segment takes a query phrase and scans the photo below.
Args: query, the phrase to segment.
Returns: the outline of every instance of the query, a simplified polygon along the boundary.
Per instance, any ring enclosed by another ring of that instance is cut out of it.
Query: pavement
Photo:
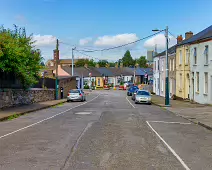
[[[170,107],[165,107],[164,102],[165,104],[165,98],[160,96],[153,95],[152,98],[152,102],[157,105],[163,107],[168,110],[176,114],[177,115],[182,117],[202,126],[211,130],[212,130],[212,106],[195,103],[192,103],[188,101],[170,100]]]
[[[2,109],[0,109],[0,121],[2,121],[6,120],[12,116],[17,115],[17,116],[22,115],[33,112],[43,109],[44,109],[58,105],[66,102],[68,100],[66,99],[61,99],[59,100],[55,100],[42,102],[30,104],[28,105],[24,105],[18,106]],[[92,93],[92,91],[86,90],[84,90],[86,96]]]
[[[87,102],[79,102],[67,103],[28,114],[20,117],[11,121],[0,122],[0,169],[3,170],[13,169],[18,170],[28,169],[33,170],[47,169],[56,170],[153,170],[174,170],[189,169],[196,170],[211,170],[212,164],[211,160],[212,150],[212,132],[162,108],[154,105],[135,104],[130,98],[126,96],[126,91],[95,91],[87,97]]]

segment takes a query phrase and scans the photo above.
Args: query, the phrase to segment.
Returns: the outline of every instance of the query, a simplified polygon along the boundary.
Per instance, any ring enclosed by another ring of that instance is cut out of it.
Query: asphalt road
[[[212,170],[212,132],[194,124],[193,124],[174,114],[156,106],[152,105],[135,105],[129,97],[126,97],[126,91],[94,91],[88,98],[86,103],[77,102],[73,103],[67,103],[61,106],[50,108],[26,115],[14,120],[5,122],[0,122],[0,169],[5,170],[35,170],[63,170],[61,169],[74,170],[152,170],[156,169],[167,170],[177,169]]]

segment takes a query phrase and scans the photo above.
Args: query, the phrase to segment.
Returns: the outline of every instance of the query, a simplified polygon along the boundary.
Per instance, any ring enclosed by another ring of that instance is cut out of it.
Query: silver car
[[[73,89],[69,91],[67,98],[67,102],[72,101],[70,102],[75,101],[86,101],[86,97],[84,92],[82,90],[78,89]]]
[[[152,101],[151,103],[151,95],[149,91],[143,90],[138,90],[135,96],[135,104],[142,103],[146,103],[151,105]]]

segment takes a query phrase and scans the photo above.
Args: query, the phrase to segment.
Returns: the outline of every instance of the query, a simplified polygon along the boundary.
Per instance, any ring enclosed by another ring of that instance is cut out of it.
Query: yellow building
[[[193,36],[193,33],[191,32],[187,32],[185,35],[185,40],[181,42],[177,42],[179,43],[179,44],[176,49],[176,96],[185,99],[189,99],[190,89],[190,47],[188,44],[184,44],[185,41]],[[178,41],[179,41],[179,37],[181,41],[182,40],[182,36],[178,36]]]
[[[104,84],[104,79],[101,77],[96,77],[96,88],[103,88]]]

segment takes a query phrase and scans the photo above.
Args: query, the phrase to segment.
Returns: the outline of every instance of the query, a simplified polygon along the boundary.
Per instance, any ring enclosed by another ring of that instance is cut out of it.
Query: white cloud
[[[106,35],[101,37],[96,38],[98,39],[94,42],[94,45],[103,47],[110,46],[114,46],[121,45],[132,42],[138,40],[138,38],[136,34],[129,34],[125,33],[127,34],[119,34],[114,36],[110,36]]]
[[[41,47],[45,46],[49,46],[56,45],[56,40],[57,38],[51,35],[42,35],[44,36],[40,35],[34,35],[33,37],[33,41],[35,41],[35,45],[38,46],[43,46]]]
[[[146,41],[145,40],[144,47],[147,49],[151,49],[151,50],[155,48],[155,44],[157,48],[157,49],[162,50],[160,49],[165,49],[166,43],[166,39],[164,34],[159,34],[151,38]],[[176,44],[177,42],[177,41],[173,36],[169,36],[169,47],[170,47]]]
[[[81,39],[79,40],[79,44],[82,45],[82,46],[87,44],[92,41],[92,38],[90,37],[86,37],[88,38]]]

